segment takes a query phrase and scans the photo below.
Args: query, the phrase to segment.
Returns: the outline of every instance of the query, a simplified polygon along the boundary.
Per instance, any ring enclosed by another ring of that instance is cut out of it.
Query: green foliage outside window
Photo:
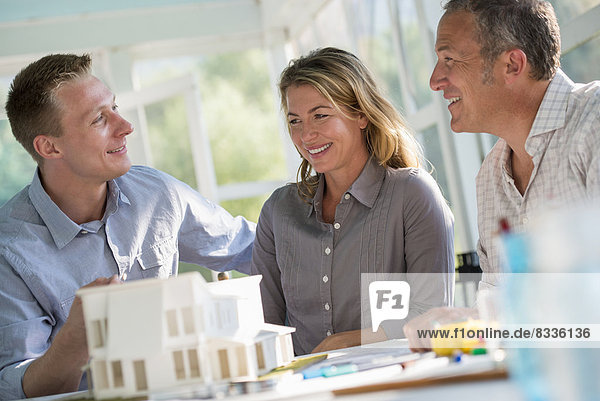
[[[31,181],[35,170],[36,164],[30,156],[16,140],[12,134],[8,120],[0,120],[0,163],[2,167],[0,169],[0,205],[4,204]]]
[[[176,73],[168,67],[163,70],[155,70],[151,76],[145,77],[145,85],[150,85],[170,75],[180,75],[190,71],[197,75],[202,102],[202,118],[209,137],[218,185],[255,181],[284,179],[286,175],[284,155],[278,131],[278,118],[268,74],[268,67],[262,50],[255,49],[242,52],[214,55],[196,60],[187,70]],[[156,167],[171,174],[192,186],[196,185],[183,99],[174,98],[146,108],[153,159]],[[244,216],[252,221],[256,221],[263,203],[269,194],[261,196],[219,202],[232,214]]]

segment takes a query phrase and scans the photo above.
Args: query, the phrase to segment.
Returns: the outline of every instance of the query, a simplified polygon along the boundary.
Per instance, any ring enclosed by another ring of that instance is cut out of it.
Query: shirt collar
[[[372,208],[376,200],[383,182],[383,178],[385,174],[385,168],[378,163],[375,158],[370,157],[359,176],[346,192],[350,194],[365,206]],[[320,174],[318,186],[313,201],[313,207],[310,208],[308,215],[310,216],[322,202],[325,181],[324,180],[324,175]]]
[[[36,168],[32,182],[29,188],[29,196],[33,205],[47,227],[57,247],[61,249],[69,243],[83,228],[71,220],[52,200],[46,192],[42,185],[39,175],[39,168]],[[102,222],[104,223],[109,216],[117,211],[118,207],[117,199],[121,199],[125,204],[130,204],[129,199],[120,190],[115,180],[108,181],[108,193],[106,209]],[[87,231],[96,231],[100,228],[102,224],[91,224],[85,223]]]
[[[544,133],[555,130],[564,126],[566,119],[566,113],[569,97],[572,90],[575,85],[562,70],[558,70],[549,85],[537,113],[529,135],[531,137]]]

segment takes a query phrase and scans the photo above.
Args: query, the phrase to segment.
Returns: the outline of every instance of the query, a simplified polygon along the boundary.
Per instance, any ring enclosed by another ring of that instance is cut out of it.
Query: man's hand
[[[471,318],[477,318],[477,310],[470,308],[437,307],[429,310],[423,314],[416,317],[405,324],[403,328],[405,334],[409,342],[410,349],[416,352],[422,352],[431,351],[431,338],[419,338],[418,331],[435,329],[438,325],[444,325],[449,323],[465,321]]]
[[[88,357],[86,334],[81,299],[77,296],[73,302],[67,320],[56,336],[51,345],[43,356],[32,362],[28,367],[23,377],[23,390],[27,397],[35,397],[78,390],[82,375],[82,367],[86,365]],[[121,282],[116,275],[109,277],[99,278],[81,288],[85,288],[106,285],[117,284]]]
[[[374,342],[384,341],[388,339],[381,327],[375,334],[370,329],[349,331],[337,333],[327,337],[311,352],[316,353],[332,350],[351,347]]]

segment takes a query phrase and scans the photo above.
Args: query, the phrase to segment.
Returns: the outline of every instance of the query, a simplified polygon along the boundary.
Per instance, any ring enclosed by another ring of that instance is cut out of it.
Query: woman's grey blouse
[[[435,181],[427,172],[415,168],[387,169],[370,160],[336,207],[334,224],[325,223],[322,218],[323,175],[311,205],[300,198],[295,184],[289,184],[276,190],[264,204],[258,223],[252,261],[252,274],[262,274],[261,289],[265,319],[269,323],[289,325],[296,328],[293,338],[296,355],[310,353],[323,339],[332,334],[361,328],[361,273],[439,273],[423,275],[429,278],[416,285],[411,284],[410,311],[409,318],[431,307],[451,304],[454,286],[453,216]]]

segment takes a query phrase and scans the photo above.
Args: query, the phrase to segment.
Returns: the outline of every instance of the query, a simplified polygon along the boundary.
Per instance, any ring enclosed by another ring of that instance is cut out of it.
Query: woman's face
[[[367,125],[368,121],[364,115],[360,114],[353,118],[349,118],[339,111],[310,84],[290,86],[287,91],[288,121],[293,143],[302,155],[311,164],[315,171],[328,175],[340,173],[346,174],[361,170],[368,158],[368,154],[365,137],[361,132]]]

